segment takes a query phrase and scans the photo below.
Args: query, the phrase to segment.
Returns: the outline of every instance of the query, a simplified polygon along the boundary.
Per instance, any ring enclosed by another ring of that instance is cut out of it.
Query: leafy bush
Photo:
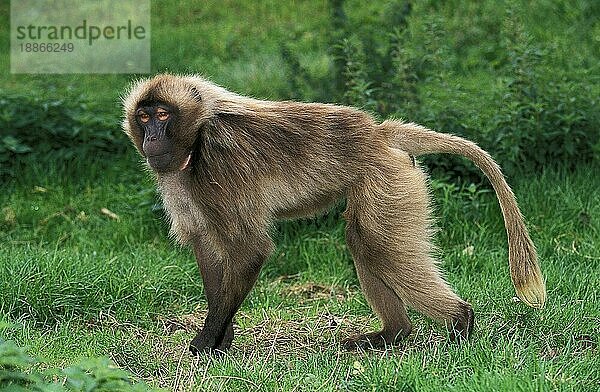
[[[548,165],[558,165],[570,168],[582,162],[588,162],[594,158],[600,135],[600,119],[597,108],[599,101],[588,84],[565,77],[557,79],[553,70],[543,71],[544,60],[548,55],[547,50],[536,46],[529,35],[523,32],[521,27],[513,18],[508,20],[506,30],[513,32],[507,39],[506,50],[508,54],[507,78],[501,90],[495,92],[496,99],[502,103],[496,115],[491,118],[486,143],[497,146],[497,155],[507,169],[513,173],[518,165],[537,170]]]
[[[600,113],[598,109],[598,89],[588,81],[588,72],[568,63],[564,55],[551,46],[557,44],[533,39],[523,16],[528,6],[515,1],[509,4],[504,13],[490,12],[490,3],[463,5],[465,17],[451,8],[456,5],[441,5],[437,2],[413,2],[398,0],[389,3],[388,8],[370,18],[351,18],[346,13],[343,0],[330,0],[331,21],[329,29],[331,64],[328,76],[317,78],[299,64],[298,55],[289,49],[284,54],[283,59],[294,78],[295,91],[305,91],[312,88],[322,93],[318,100],[338,102],[361,107],[381,118],[392,116],[404,118],[442,131],[455,133],[476,141],[495,156],[508,175],[535,171],[550,165],[570,168],[600,157]],[[424,158],[432,169],[471,182],[482,176],[477,169],[454,157],[437,156]],[[586,13],[600,11],[573,8],[571,14],[587,19]],[[600,61],[597,55],[592,55],[591,62]]]
[[[31,156],[42,161],[52,159],[70,162],[90,154],[122,152],[128,145],[118,130],[119,126],[117,114],[100,110],[86,102],[85,98],[53,99],[44,99],[19,93],[10,93],[0,89],[0,128],[2,132],[0,139],[0,178],[7,176],[14,176],[18,174],[19,166],[26,157]]]

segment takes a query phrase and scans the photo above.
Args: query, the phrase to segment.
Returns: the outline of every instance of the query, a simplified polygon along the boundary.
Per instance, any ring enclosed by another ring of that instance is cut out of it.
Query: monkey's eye
[[[156,113],[158,120],[162,121],[166,121],[169,117],[170,115],[167,111],[160,109]]]
[[[150,116],[149,114],[144,112],[140,112],[138,115],[139,118],[142,123],[146,123],[150,120]]]

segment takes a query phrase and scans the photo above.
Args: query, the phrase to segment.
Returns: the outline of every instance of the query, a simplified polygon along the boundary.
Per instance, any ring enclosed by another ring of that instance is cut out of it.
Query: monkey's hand
[[[195,356],[197,356],[203,353],[213,354],[224,353],[229,349],[234,338],[233,323],[230,323],[227,328],[224,335],[219,344],[215,334],[204,329],[196,335],[190,344],[189,348],[191,353]]]

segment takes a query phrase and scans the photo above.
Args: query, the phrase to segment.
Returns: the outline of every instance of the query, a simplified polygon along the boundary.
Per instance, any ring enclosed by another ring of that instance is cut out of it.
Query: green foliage
[[[66,377],[67,390],[82,391],[124,391],[146,391],[150,389],[144,384],[132,382],[131,377],[128,373],[118,368],[109,360],[105,358],[99,358],[97,359],[89,359],[84,361],[77,365],[69,367],[63,370]]]
[[[295,91],[303,91],[310,87],[327,86],[322,99],[331,99],[368,110],[382,118],[390,116],[401,117],[444,131],[462,135],[478,142],[495,156],[508,175],[535,171],[548,166],[562,166],[572,168],[600,157],[600,118],[598,90],[588,79],[600,60],[598,53],[587,55],[593,65],[572,64],[557,49],[557,43],[538,39],[533,36],[535,31],[528,18],[528,5],[511,1],[503,12],[490,12],[490,4],[475,5],[428,3],[417,3],[401,0],[392,1],[369,17],[354,18],[349,14],[347,1],[330,1],[329,50],[333,58],[327,78],[314,79],[309,70],[292,60],[298,56],[288,49],[283,59],[294,76]],[[425,158],[428,165],[453,177],[477,182],[481,175],[476,168],[452,157]],[[598,12],[582,6],[569,8],[571,18],[587,18],[586,12]],[[467,85],[461,83],[470,72],[472,83]],[[327,79],[336,82],[328,84],[323,81]],[[538,8],[535,12],[549,12]]]
[[[544,63],[549,56],[548,49],[536,44],[530,35],[524,31],[523,26],[518,17],[509,11],[503,31],[507,32],[502,46],[507,55],[506,77],[500,89],[494,92],[494,98],[503,104],[492,118],[484,143],[495,147],[496,153],[508,172],[514,173],[520,165],[532,171],[551,165],[556,165],[570,168],[598,157],[595,150],[600,140],[600,116],[597,109],[599,101],[589,85],[581,80],[574,80],[567,76],[557,77],[555,69],[543,69],[549,65]]]
[[[112,154],[122,152],[128,145],[117,132],[119,125],[118,115],[112,110],[108,112],[88,103],[84,97],[72,97],[57,99],[40,98],[29,94],[17,93],[0,90],[0,127],[2,134],[0,141],[0,178],[7,176],[16,176],[26,159],[36,159],[42,162],[49,160],[75,162],[79,159],[85,159],[92,154]]]
[[[14,343],[0,338],[0,390],[8,392],[36,391],[41,392],[66,392],[71,391],[100,392],[131,392],[152,390],[143,383],[133,381],[130,374],[116,367],[110,360],[103,358],[85,360],[76,365],[67,368],[63,370],[53,369],[48,369],[42,372],[37,370],[43,363],[28,355],[25,350]],[[8,327],[0,325],[0,331]]]
[[[342,77],[345,82],[345,88],[342,101],[346,104],[353,106],[358,106],[368,110],[374,109],[376,103],[373,96],[372,84],[368,79],[366,64],[365,52],[361,42],[352,38],[344,38],[339,44],[339,50],[344,66]]]

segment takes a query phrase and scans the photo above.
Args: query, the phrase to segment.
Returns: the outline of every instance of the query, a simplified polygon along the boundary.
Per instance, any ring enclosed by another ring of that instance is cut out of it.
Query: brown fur
[[[459,298],[444,280],[432,255],[429,197],[426,174],[412,161],[412,156],[439,152],[463,155],[474,161],[489,178],[499,199],[508,232],[510,271],[518,296],[530,306],[542,307],[545,300],[545,289],[535,252],[513,194],[493,159],[476,145],[459,137],[433,132],[417,125],[393,120],[378,124],[368,114],[352,108],[327,104],[262,101],[236,95],[197,76],[160,75],[134,84],[124,100],[125,117],[123,128],[143,156],[143,133],[135,122],[135,111],[142,100],[157,100],[176,108],[177,119],[171,136],[174,141],[173,161],[179,165],[192,150],[192,164],[184,170],[156,173],[157,183],[171,222],[171,232],[178,241],[194,247],[208,298],[209,311],[204,328],[191,343],[192,351],[227,349],[233,339],[232,318],[254,282],[262,264],[274,248],[268,231],[274,220],[318,214],[341,198],[347,198],[347,240],[365,296],[383,324],[383,331],[348,340],[350,346],[387,345],[410,333],[411,325],[405,309],[407,305],[447,325],[455,337],[467,338],[473,326],[473,313],[470,305]]]

